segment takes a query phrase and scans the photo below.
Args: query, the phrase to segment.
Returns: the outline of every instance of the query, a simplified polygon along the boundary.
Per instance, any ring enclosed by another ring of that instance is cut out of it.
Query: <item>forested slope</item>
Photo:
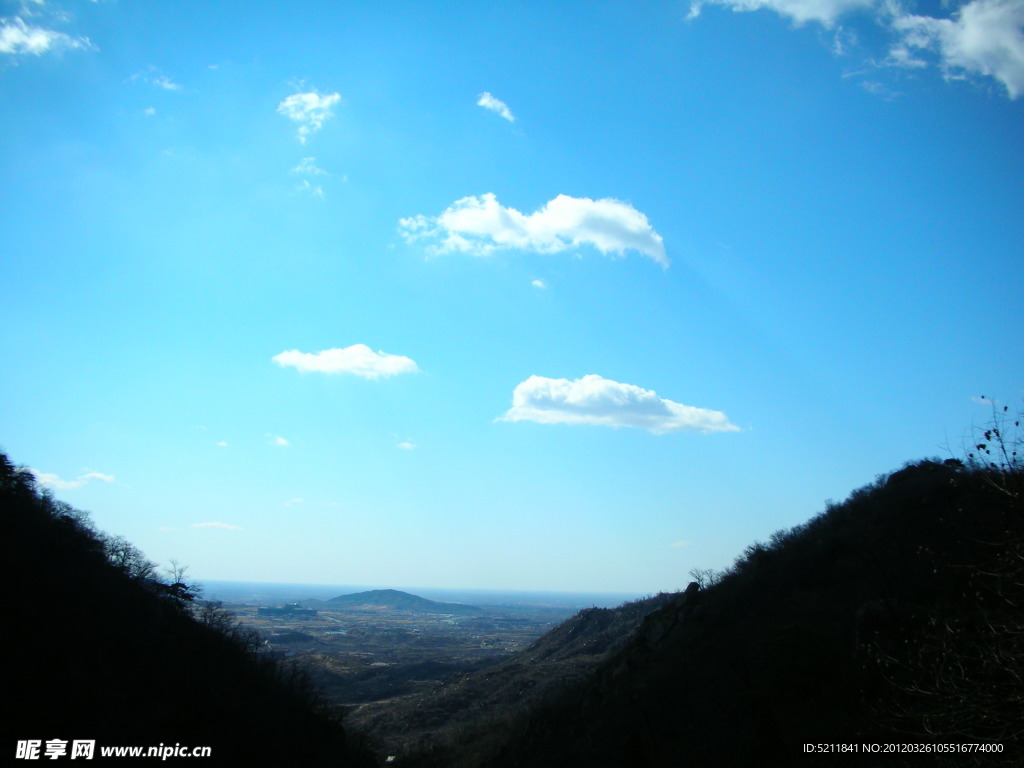
[[[126,541],[95,532],[84,514],[38,491],[32,477],[0,454],[0,503],[7,532],[4,537],[9,654],[3,692],[15,711],[4,725],[12,755],[18,740],[96,740],[97,758],[100,746],[211,746],[213,756],[203,764],[240,765],[252,760],[264,764],[370,766],[376,762],[347,736],[343,727],[318,709],[317,698],[298,672],[258,652],[258,642],[216,611],[193,611],[194,590],[187,584],[158,579],[154,566]]]
[[[494,766],[710,766],[767,764],[835,764],[835,754],[816,759],[801,752],[805,743],[1001,743],[1002,755],[929,754],[931,762],[964,765],[1020,764],[1019,742],[1024,730],[1024,518],[1020,466],[994,471],[948,462],[923,461],[882,478],[796,529],[776,533],[768,543],[751,545],[730,570],[705,589],[682,595],[650,614],[622,650],[610,657],[592,676],[550,698],[507,732],[503,746],[481,762]],[[873,766],[881,758],[862,755],[843,759]],[[902,764],[897,756],[885,764]]]
[[[768,542],[751,544],[724,572],[696,571],[702,583],[658,600],[624,638],[600,634],[599,646],[609,651],[587,674],[553,686],[527,706],[464,728],[446,742],[435,743],[404,761],[412,766],[516,768],[520,766],[684,766],[880,764],[975,765],[1020,765],[1024,756],[1024,482],[1018,439],[1006,437],[999,426],[1020,436],[1019,422],[1011,426],[1005,418],[980,434],[980,441],[964,460],[922,460],[885,475],[796,528],[775,532]],[[548,656],[572,647],[574,632],[593,643],[592,629],[610,617],[598,612],[583,612],[539,640],[516,661],[537,671]],[[914,745],[928,754],[865,755],[862,744]],[[858,744],[857,753],[815,755],[804,750],[807,744]],[[980,742],[989,752],[942,751]]]

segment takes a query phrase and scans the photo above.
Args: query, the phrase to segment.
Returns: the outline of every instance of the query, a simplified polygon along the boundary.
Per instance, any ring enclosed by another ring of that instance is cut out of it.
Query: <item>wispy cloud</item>
[[[1002,404],[1002,400],[987,397],[987,396],[982,395],[980,396],[971,396],[971,402],[988,407],[996,407]]]
[[[304,157],[295,167],[291,169],[292,173],[303,175],[317,176],[322,175],[329,175],[328,172],[322,169],[317,166],[315,157]]]
[[[518,385],[513,392],[513,406],[498,420],[505,421],[531,421],[543,424],[582,424],[643,429],[655,434],[682,431],[718,432],[739,431],[722,412],[684,405],[658,396],[654,391],[590,374],[575,380],[547,378],[533,375]]]
[[[290,507],[302,504],[306,501],[302,498],[294,498],[284,502],[284,507]]]
[[[290,441],[279,435],[268,434],[266,435],[268,444],[277,447],[290,447]]]
[[[0,54],[41,56],[46,53],[64,50],[97,50],[87,37],[74,37],[54,30],[28,24],[20,17],[0,17]]]
[[[665,267],[669,264],[662,238],[651,226],[646,216],[628,203],[611,198],[593,199],[559,195],[532,214],[524,214],[513,208],[501,206],[492,192],[479,196],[469,196],[458,200],[436,217],[420,215],[399,220],[399,231],[407,243],[425,242],[428,253],[437,254],[458,252],[481,256],[488,255],[498,250],[516,250],[543,253],[554,253],[589,245],[604,254],[623,254],[634,251],[647,256]]]
[[[414,450],[418,446],[410,440],[406,440],[398,443],[397,446],[398,448],[403,450],[408,451]]]
[[[688,17],[692,19],[699,16],[702,5],[724,5],[737,12],[749,12],[764,9],[770,10],[790,19],[798,25],[810,22],[817,22],[828,28],[833,27],[840,16],[852,11],[871,8],[879,4],[879,0],[698,0],[692,3]]]
[[[98,481],[108,483],[116,482],[114,476],[107,474],[96,472],[90,472],[80,475],[74,480],[64,480],[55,474],[41,472],[33,468],[28,469],[35,477],[38,484],[47,487],[53,488],[59,490],[67,490],[79,488],[91,481]]]
[[[273,357],[272,361],[281,367],[293,367],[303,373],[314,372],[333,374],[347,373],[371,379],[393,376],[399,374],[419,372],[419,368],[413,360],[408,357],[386,353],[382,351],[375,352],[365,344],[355,344],[345,348],[333,348],[314,353],[304,353],[297,350],[285,351]]]
[[[173,81],[168,77],[164,75],[161,75],[152,80],[153,84],[165,90],[175,91],[183,89],[181,85]]]
[[[37,9],[45,6],[47,0],[20,0],[20,4],[19,13],[24,16],[32,17],[37,15]]]
[[[1024,0],[970,0],[955,6],[948,17],[910,14],[899,0],[694,0],[688,18],[695,19],[704,5],[721,5],[736,11],[770,10],[798,24],[817,23],[828,29],[836,28],[840,18],[869,19],[886,32],[890,39],[886,55],[871,60],[875,66],[923,69],[934,61],[947,79],[961,79],[972,76],[992,77],[1002,85],[1012,100],[1024,93]],[[860,41],[858,35],[840,26],[833,42],[833,52],[843,56]],[[946,9],[953,4],[944,2],[938,5]]]
[[[182,86],[165,74],[157,67],[151,65],[144,70],[133,75],[130,79],[133,82],[141,82],[153,85],[164,90],[171,91],[177,91],[182,90]]]
[[[291,169],[291,174],[313,177],[327,176],[331,174],[316,165],[316,159],[313,157],[305,157],[295,167]],[[325,192],[322,185],[313,183],[310,179],[304,177],[296,186],[296,190],[303,193],[307,193],[313,196],[321,199],[325,199]]]
[[[865,80],[860,83],[860,87],[865,91],[873,95],[878,96],[888,101],[893,101],[901,95],[899,92],[893,90],[883,83],[871,80]]]
[[[342,100],[339,93],[321,94],[315,91],[293,94],[282,101],[278,106],[277,112],[299,124],[297,136],[303,145],[312,134],[318,132],[326,121],[333,116],[332,108]]]
[[[477,105],[482,107],[497,114],[509,122],[514,122],[515,118],[507,106],[504,102],[496,98],[490,92],[484,92],[478,97]]]
[[[543,290],[548,288],[547,283],[543,279],[537,278],[531,281],[531,285],[535,288]]]
[[[199,529],[208,528],[227,530],[243,530],[241,526],[233,525],[221,522],[204,522],[200,523],[193,523],[190,527]]]
[[[1009,98],[1015,99],[1024,92],[1024,0],[972,0],[958,9],[950,19],[908,14],[895,16],[891,25],[903,36],[892,52],[894,60],[920,61],[909,55],[911,50],[932,51],[938,55],[938,64],[947,78],[955,78],[967,74],[993,77],[1005,87]]]
[[[305,157],[290,172],[295,175],[306,176],[314,179],[332,176],[331,173],[317,166],[315,157]],[[306,192],[322,199],[325,197],[325,191],[322,185],[305,178],[296,185],[296,191]],[[346,183],[348,179],[347,173],[337,177],[342,183]]]
[[[300,183],[296,185],[296,191],[303,193],[307,193],[314,197],[321,199],[325,199],[326,196],[322,185],[314,184],[307,179],[303,179]]]

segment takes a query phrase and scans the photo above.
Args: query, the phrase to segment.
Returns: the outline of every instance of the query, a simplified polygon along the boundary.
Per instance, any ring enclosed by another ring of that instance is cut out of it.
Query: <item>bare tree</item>
[[[688,572],[694,582],[696,582],[700,589],[705,589],[712,586],[720,581],[722,574],[714,569],[709,568],[701,569],[694,567]]]
[[[104,552],[109,562],[120,569],[130,577],[141,581],[154,579],[156,572],[156,564],[148,560],[142,552],[123,536],[102,536]]]
[[[192,604],[201,595],[201,588],[196,585],[186,583],[185,578],[187,567],[172,559],[169,566],[166,570],[169,583],[165,585],[167,596],[180,607],[184,608]]]

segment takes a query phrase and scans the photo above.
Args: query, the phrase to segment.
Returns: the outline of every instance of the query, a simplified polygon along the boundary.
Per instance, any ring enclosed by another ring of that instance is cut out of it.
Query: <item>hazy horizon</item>
[[[243,6],[192,0],[164,3],[0,0],[0,254],[5,272],[0,291],[0,446],[60,499],[89,512],[99,529],[126,537],[162,567],[176,559],[194,579],[276,582],[466,585],[481,589],[655,593],[686,588],[690,568],[725,568],[752,542],[799,523],[908,460],[957,455],[992,413],[982,394],[1016,409],[1024,396],[1024,317],[1024,1],[740,0],[560,3],[267,2]]]
[[[297,584],[266,582],[249,582],[226,580],[196,580],[202,589],[202,599],[242,602],[251,601],[282,602],[309,599],[328,600],[335,597],[369,591],[394,589],[436,601],[475,604],[517,604],[544,605],[575,608],[596,607],[614,607],[647,596],[635,593],[581,592],[550,590],[507,590],[410,586],[406,585],[359,585]]]

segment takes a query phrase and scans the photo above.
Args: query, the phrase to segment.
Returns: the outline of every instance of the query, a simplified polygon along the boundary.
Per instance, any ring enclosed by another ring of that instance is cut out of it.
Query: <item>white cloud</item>
[[[290,442],[282,436],[270,434],[266,435],[268,442],[268,444],[277,447],[290,447]]]
[[[313,184],[307,179],[303,179],[295,188],[297,192],[309,194],[320,199],[325,199],[325,193],[322,185]]]
[[[912,46],[908,44],[904,39],[892,45],[882,65],[906,69],[910,69],[914,68],[921,69],[927,68],[928,64],[926,61],[918,57]]]
[[[661,398],[653,391],[590,374],[575,380],[531,376],[514,389],[512,407],[498,420],[505,421],[531,421],[544,424],[566,423],[639,428],[657,434],[678,431],[739,431],[722,412],[688,406]]]
[[[39,56],[47,52],[70,49],[90,50],[96,47],[85,37],[74,38],[66,34],[45,28],[27,25],[19,16],[10,18],[0,18],[0,53],[16,55],[34,55]]]
[[[860,87],[866,92],[882,98],[888,101],[892,101],[901,95],[898,91],[894,91],[884,84],[876,81],[871,81],[865,80],[860,83]]]
[[[844,56],[851,50],[857,47],[859,43],[858,36],[855,31],[845,29],[841,26],[837,27],[833,36],[832,49],[833,54],[837,56]]]
[[[636,251],[667,267],[669,263],[661,237],[651,226],[646,216],[628,203],[610,198],[596,200],[559,195],[534,213],[526,215],[515,209],[502,206],[491,192],[480,196],[470,196],[459,199],[437,217],[417,216],[400,220],[399,231],[408,244],[425,240],[429,254],[459,252],[483,256],[498,250],[512,249],[542,253],[553,253],[588,245],[605,254]]]
[[[137,73],[129,79],[134,82],[139,81],[154,85],[164,90],[173,91],[177,91],[182,90],[182,86],[175,82],[158,68],[151,65],[145,70]]]
[[[366,378],[373,379],[407,373],[419,373],[419,368],[413,360],[404,356],[389,354],[382,351],[375,352],[364,344],[357,344],[344,348],[335,348],[321,351],[317,353],[304,353],[297,350],[285,351],[273,357],[273,362],[284,367],[293,367],[302,372],[318,372],[331,374],[348,373]]]
[[[814,21],[829,29],[836,28],[840,17],[848,17],[860,12],[870,15],[893,39],[881,65],[904,68],[926,68],[928,63],[921,54],[932,53],[947,79],[961,79],[969,75],[992,77],[1004,86],[1010,99],[1015,99],[1024,92],[1024,0],[973,0],[957,4],[949,19],[906,13],[900,0],[694,0],[688,18],[693,19],[699,16],[702,5],[721,5],[737,11],[771,10],[799,25]],[[860,42],[855,32],[840,26],[833,41],[833,53],[845,55]],[[939,7],[948,8],[952,3],[942,2]]]
[[[326,171],[316,166],[316,161],[315,157],[306,157],[301,160],[297,166],[292,169],[292,173],[304,175],[329,175]]]
[[[833,27],[840,16],[851,11],[872,8],[878,4],[878,0],[699,0],[692,3],[687,19],[693,19],[699,17],[701,7],[706,4],[724,5],[737,12],[749,12],[764,9],[768,9],[792,20],[795,24],[799,25],[809,22],[817,22],[828,28]]]
[[[397,447],[403,450],[410,451],[416,449],[417,445],[409,440],[408,440],[397,443]]]
[[[181,90],[182,86],[172,81],[167,76],[159,76],[152,82],[156,85],[166,90],[176,91]]]
[[[44,7],[46,0],[20,0],[20,4],[19,13],[24,16],[32,17],[37,15],[37,13],[33,6]]]
[[[190,527],[195,528],[213,528],[227,530],[242,530],[242,527],[221,522],[204,522],[192,524]]]
[[[672,543],[670,547],[677,548],[685,548],[690,546],[690,542],[685,540],[681,540]]]
[[[484,92],[478,97],[477,105],[489,110],[497,114],[509,122],[514,122],[515,118],[505,103],[498,99],[488,92]]]
[[[215,446],[225,448],[223,447],[228,447],[228,443],[225,441],[221,441],[215,444],[217,445]]]
[[[1010,98],[1015,100],[1024,90],[1024,0],[972,0],[958,9],[950,19],[908,14],[896,15],[891,25],[903,37],[890,54],[894,61],[920,62],[910,54],[912,49],[937,51],[939,63],[947,77],[956,77],[960,72],[994,77],[1005,87]]]
[[[296,93],[283,100],[278,106],[277,112],[299,124],[297,135],[301,143],[305,144],[309,136],[321,129],[325,121],[333,116],[332,107],[340,102],[341,98],[339,93],[322,94],[313,91],[305,93]]]
[[[531,283],[532,286],[539,289],[546,289],[548,286],[546,282],[542,279],[537,278],[532,280]]]
[[[149,107],[143,110],[143,114],[149,117],[156,115],[156,109],[153,107]]]
[[[284,507],[289,507],[305,503],[303,498],[293,498],[288,501],[284,502]]]
[[[109,483],[115,482],[114,476],[107,474],[95,472],[89,472],[81,475],[74,480],[64,480],[57,475],[52,473],[44,473],[30,467],[29,470],[35,477],[38,484],[47,487],[53,488],[59,490],[68,490],[78,488],[93,480]]]

